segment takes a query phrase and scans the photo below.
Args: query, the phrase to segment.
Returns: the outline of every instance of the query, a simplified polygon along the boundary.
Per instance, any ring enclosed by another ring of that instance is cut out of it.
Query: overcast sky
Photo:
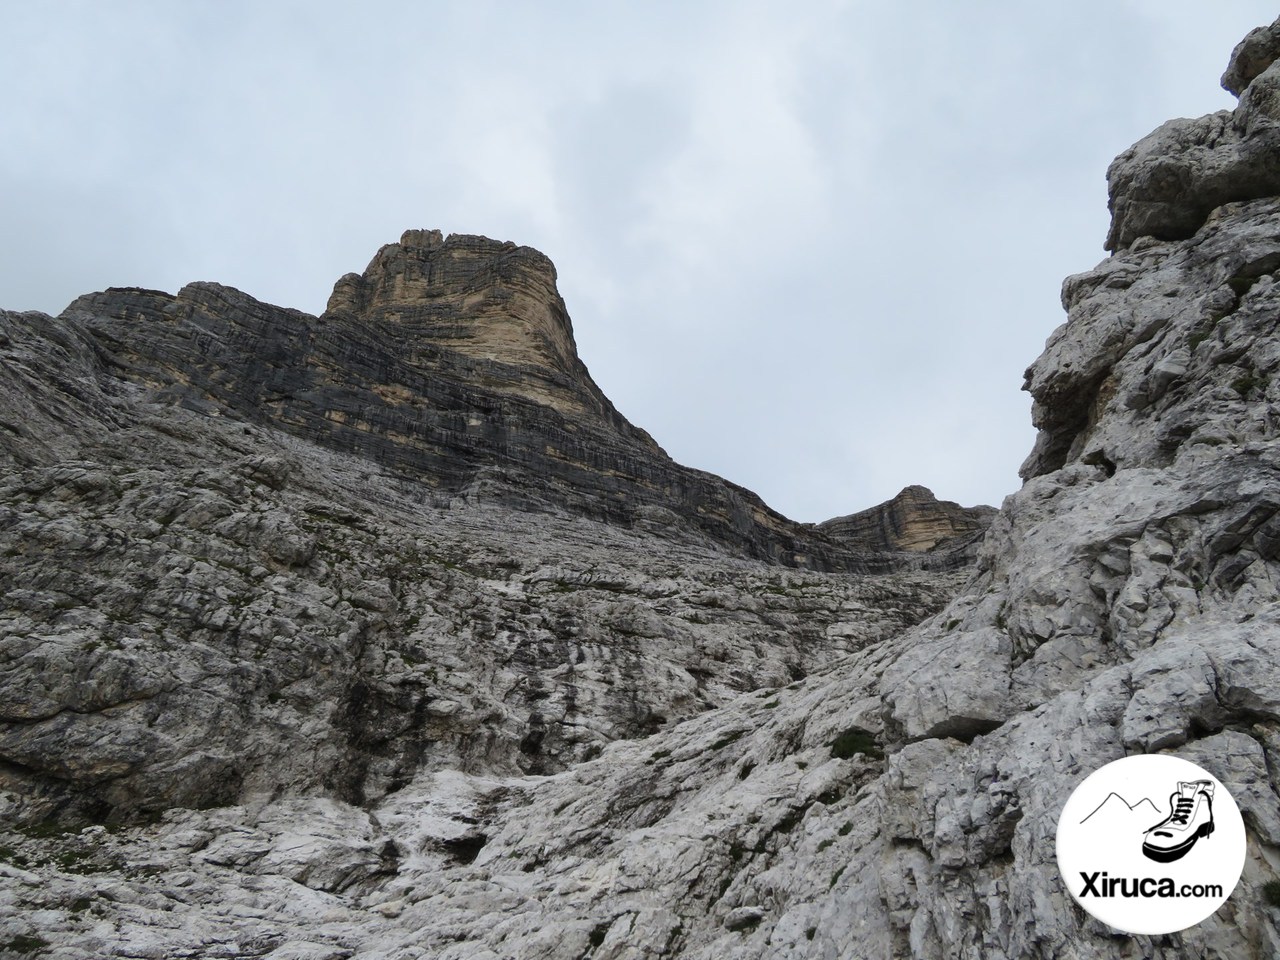
[[[1217,81],[1236,41],[1276,16],[1275,4],[1242,0],[1075,0],[1068,4],[934,0],[911,2],[437,2],[0,0],[5,35],[0,86],[0,307],[60,312],[77,294],[127,284],[175,291],[190,280],[218,280],[273,303],[319,313],[339,275],[358,270],[407,227],[476,233],[537,247],[555,261],[584,362],[618,408],[680,460],[751,488],[788,516],[810,522],[868,507],[917,482],[946,499],[997,504],[1020,484],[1015,472],[1034,439],[1021,375],[1061,320],[1060,280],[1100,261],[1107,224],[1105,170],[1112,157],[1165,120],[1232,107]]]

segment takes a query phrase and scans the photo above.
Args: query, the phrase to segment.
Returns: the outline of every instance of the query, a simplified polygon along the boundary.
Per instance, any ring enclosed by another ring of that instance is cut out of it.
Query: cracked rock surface
[[[404,785],[422,767],[481,773],[553,773],[592,756],[613,740],[647,735],[755,688],[783,686],[846,653],[893,635],[944,605],[964,575],[910,572],[874,577],[807,572],[724,556],[694,538],[681,543],[564,515],[524,514],[500,505],[431,509],[389,490],[381,503],[333,494],[373,482],[366,466],[273,434],[177,414],[165,424],[184,438],[165,447],[143,429],[112,434],[99,458],[17,470],[0,483],[0,569],[8,599],[0,621],[0,758],[24,820],[71,812],[106,821],[158,813],[170,806],[234,802],[248,793],[321,792],[353,802],[368,802]],[[138,467],[123,451],[146,444],[151,461]],[[212,466],[188,465],[194,441]]]

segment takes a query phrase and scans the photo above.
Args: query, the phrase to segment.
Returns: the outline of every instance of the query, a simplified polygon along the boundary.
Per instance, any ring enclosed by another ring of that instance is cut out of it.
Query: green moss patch
[[[831,752],[833,757],[840,759],[849,759],[860,754],[876,759],[883,759],[883,752],[871,733],[858,727],[852,727],[836,737],[831,744]]]

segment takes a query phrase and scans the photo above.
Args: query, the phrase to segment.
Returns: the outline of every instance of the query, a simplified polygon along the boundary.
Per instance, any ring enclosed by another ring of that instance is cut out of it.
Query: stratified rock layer
[[[79,298],[64,312],[52,338],[70,338],[88,350],[102,369],[88,371],[90,381],[121,380],[147,389],[146,401],[277,427],[305,440],[362,457],[403,480],[431,488],[437,504],[455,497],[491,500],[519,508],[558,511],[624,525],[672,526],[697,531],[730,553],[810,568],[871,572],[950,563],[946,556],[924,558],[864,550],[777,514],[748,490],[672,462],[647,433],[631,425],[598,389],[577,355],[568,314],[556,289],[554,266],[533,249],[473,236],[442,237],[439,231],[414,230],[379,251],[363,275],[350,274],[338,281],[322,318],[262,303],[236,290],[210,283],[190,283],[175,296],[145,289],[113,289]],[[35,456],[27,447],[17,457]]]
[[[891,500],[870,509],[819,524],[819,529],[847,543],[860,545],[870,551],[950,552],[963,557],[962,548],[979,540],[990,525],[997,510],[984,506],[965,508],[951,501],[940,501],[924,486],[908,486]]]

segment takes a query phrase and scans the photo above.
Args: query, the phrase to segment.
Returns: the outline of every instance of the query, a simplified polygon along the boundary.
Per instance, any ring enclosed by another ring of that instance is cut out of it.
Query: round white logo
[[[1133,934],[1156,935],[1180,931],[1203,921],[1223,904],[1240,879],[1246,851],[1244,826],[1237,804],[1219,781],[1193,762],[1169,755],[1133,755],[1105,765],[1080,783],[1067,801],[1059,818],[1056,837],[1057,859],[1061,874],[1073,898],[1091,915],[1117,929]]]

